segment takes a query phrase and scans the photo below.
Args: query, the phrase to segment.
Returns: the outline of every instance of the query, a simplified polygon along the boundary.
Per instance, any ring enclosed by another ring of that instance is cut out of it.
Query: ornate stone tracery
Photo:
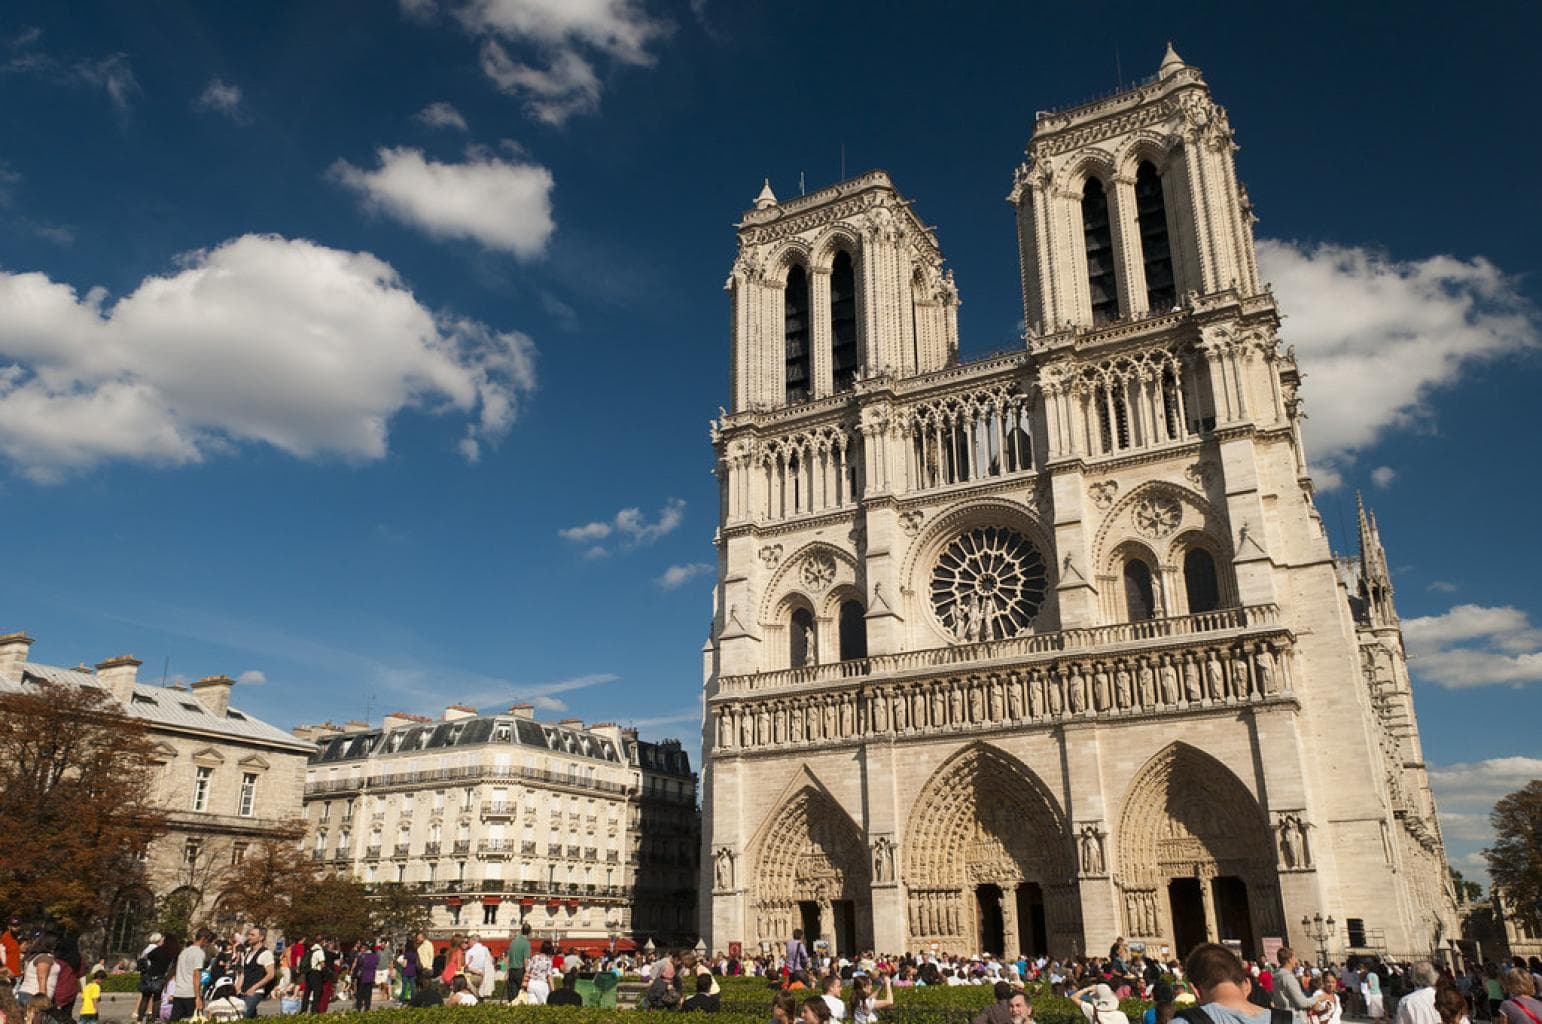
[[[939,556],[931,574],[930,589],[932,609],[939,622],[957,640],[971,642],[1012,638],[1028,631],[1044,601],[1048,586],[1044,559],[1036,547],[1022,534],[1004,527],[979,527],[958,535]]]
[[[798,902],[813,901],[827,907],[832,900],[851,900],[866,909],[871,883],[869,850],[858,827],[836,801],[811,779],[768,815],[754,849],[752,876],[758,941],[780,941],[801,925]]]

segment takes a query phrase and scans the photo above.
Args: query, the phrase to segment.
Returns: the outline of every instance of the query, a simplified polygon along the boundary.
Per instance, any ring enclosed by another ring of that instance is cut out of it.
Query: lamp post
[[[1327,941],[1335,934],[1336,922],[1330,914],[1325,920],[1322,914],[1319,912],[1311,917],[1303,917],[1301,923],[1307,938],[1311,939],[1316,944],[1318,953],[1318,968],[1327,969]]]

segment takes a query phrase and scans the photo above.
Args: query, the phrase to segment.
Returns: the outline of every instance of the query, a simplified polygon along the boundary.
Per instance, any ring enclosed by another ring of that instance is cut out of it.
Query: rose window
[[[980,527],[959,535],[941,554],[931,576],[932,607],[940,623],[959,640],[969,642],[1010,638],[1026,632],[1044,602],[1048,587],[1045,563],[1037,548],[1020,533],[1003,527]]]

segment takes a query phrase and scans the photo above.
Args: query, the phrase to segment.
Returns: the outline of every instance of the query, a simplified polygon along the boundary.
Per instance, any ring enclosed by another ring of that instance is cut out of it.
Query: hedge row
[[[136,972],[109,974],[104,977],[101,990],[105,993],[137,993],[140,979],[140,975]]]

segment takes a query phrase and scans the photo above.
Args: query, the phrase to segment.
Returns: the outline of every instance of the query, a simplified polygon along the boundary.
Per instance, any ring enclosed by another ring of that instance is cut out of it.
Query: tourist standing
[[[540,951],[527,959],[524,988],[533,1004],[544,1005],[550,993],[549,978],[552,968],[551,955],[554,947],[549,940],[544,940],[540,947]]]
[[[1303,992],[1297,972],[1297,956],[1293,949],[1283,946],[1277,951],[1277,962],[1280,969],[1273,978],[1272,1008],[1303,1012],[1308,1011],[1317,1014],[1328,1009],[1319,998],[1310,997]],[[1418,1024],[1435,1024],[1422,1021]]]
[[[137,959],[136,967],[140,975],[138,986],[139,997],[132,1020],[134,1024],[138,1024],[158,1014],[162,991],[174,965],[178,950],[174,939],[157,932],[150,935],[149,942]]]
[[[510,943],[507,958],[506,986],[505,990],[507,1000],[512,1003],[522,989],[526,965],[531,955],[531,945],[529,937],[532,928],[527,922],[522,924],[518,934],[513,937]]]
[[[201,928],[196,933],[192,942],[180,952],[177,958],[173,979],[175,987],[172,1003],[171,1021],[175,1021],[189,1018],[203,1010],[202,973],[206,958],[205,948],[214,935],[206,928]]]
[[[370,944],[362,944],[354,957],[351,973],[354,987],[353,1000],[355,1012],[369,1011],[372,1006],[375,980],[379,965],[379,955]]]
[[[1499,1011],[1507,1024],[1542,1024],[1542,1001],[1538,1001],[1534,976],[1526,968],[1516,967],[1507,971],[1503,979],[1503,986],[1509,998],[1500,1004]]]
[[[787,943],[784,964],[784,970],[789,977],[810,966],[810,959],[808,950],[803,940],[803,931],[795,928]]]
[[[1209,1024],[1269,1024],[1274,1011],[1259,1007],[1250,1000],[1253,979],[1241,960],[1226,947],[1216,943],[1205,943],[1196,947],[1188,956],[1185,966],[1186,977],[1195,990],[1200,1006],[1182,1012],[1179,1016],[1193,1024],[1201,1024],[1208,1020]]]
[[[1395,1016],[1396,1024],[1439,1024],[1440,1018],[1435,1005],[1436,994],[1435,987],[1440,975],[1433,964],[1427,961],[1421,961],[1412,966],[1411,979],[1415,989],[1399,1000]]]
[[[20,939],[21,921],[19,917],[12,917],[4,931],[0,933],[0,969],[4,969],[4,979],[11,982],[20,977],[22,969],[21,943]]]
[[[256,1019],[258,1007],[271,990],[276,977],[275,956],[266,945],[266,929],[253,925],[246,934],[246,944],[241,956],[235,989],[237,995],[243,999],[245,1008],[244,1019]]]
[[[478,935],[472,935],[465,953],[464,969],[469,987],[479,999],[486,999],[492,995],[495,985],[495,972],[491,952]]]

